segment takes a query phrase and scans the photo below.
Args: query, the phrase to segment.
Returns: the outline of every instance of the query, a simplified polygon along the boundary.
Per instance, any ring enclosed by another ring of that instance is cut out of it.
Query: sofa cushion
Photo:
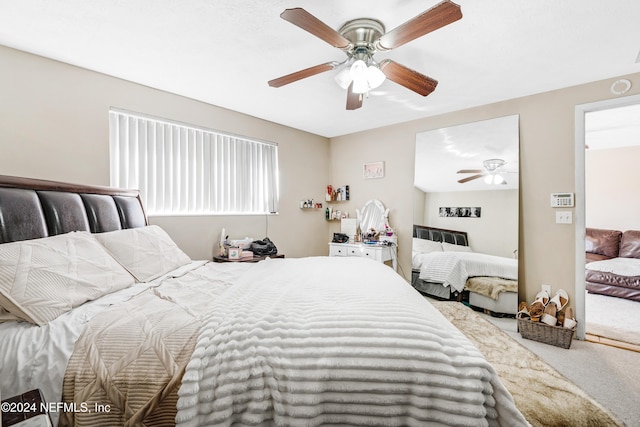
[[[620,257],[631,258],[640,258],[640,231],[636,230],[628,230],[623,232],[621,239],[619,254]]]
[[[611,258],[618,257],[622,232],[617,230],[613,230],[592,228],[587,228],[585,238],[586,252],[602,255]]]
[[[599,254],[592,253],[590,252],[586,252],[585,262],[588,263],[596,261],[600,261],[610,259],[612,258]]]

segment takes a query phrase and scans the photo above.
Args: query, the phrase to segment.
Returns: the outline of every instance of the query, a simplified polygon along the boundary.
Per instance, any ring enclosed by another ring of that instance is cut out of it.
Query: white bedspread
[[[598,271],[608,273],[613,273],[617,275],[634,277],[636,276],[640,276],[640,259],[632,258],[623,258],[619,257],[615,258],[587,263],[585,267],[588,270]]]
[[[217,425],[283,425],[300,427],[326,424],[389,425],[419,426],[440,424],[473,426],[500,425],[529,425],[515,407],[511,397],[499,380],[493,368],[470,342],[393,270],[377,262],[357,257],[319,257],[313,258],[270,260],[260,263],[240,278],[239,282],[215,301],[201,331],[193,355],[185,373],[179,395],[177,422],[178,426]]]
[[[41,327],[25,322],[8,322],[0,323],[0,389],[4,398],[21,394],[32,389],[40,388],[47,402],[60,402],[65,371],[77,340],[89,320],[112,305],[126,301],[150,288],[159,286],[169,277],[181,276],[203,265],[204,261],[194,261],[152,282],[135,285],[79,306]],[[207,286],[212,289],[216,284],[211,281],[211,277],[216,277],[221,280],[234,281],[241,271],[247,270],[246,265],[209,263],[181,279],[184,286]],[[174,286],[171,280],[166,285],[159,287],[156,292],[163,299],[173,298],[176,304],[187,306],[194,302],[177,300],[182,296],[171,290]],[[50,412],[53,424],[57,426],[58,412]],[[204,270],[204,277],[198,272]]]
[[[518,271],[517,258],[508,258],[472,252],[433,252],[420,255],[420,271],[419,278],[428,282],[441,283],[459,292],[463,290],[468,277],[488,276],[514,280],[518,280]]]

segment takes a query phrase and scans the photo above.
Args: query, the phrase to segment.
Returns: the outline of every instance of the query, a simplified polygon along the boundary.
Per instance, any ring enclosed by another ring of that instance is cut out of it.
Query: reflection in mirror
[[[422,293],[436,298],[468,300],[469,304],[495,313],[516,314],[518,305],[517,280],[519,157],[519,117],[514,115],[419,133],[416,136],[414,189],[414,228],[412,252],[412,284]]]
[[[640,225],[637,214],[640,210],[640,204],[637,197],[629,197],[637,191],[637,160],[640,155],[640,104],[620,99],[621,103],[610,108],[589,111],[585,114],[584,127],[585,166],[584,170],[585,188],[585,232],[586,254],[576,253],[579,258],[586,257],[585,274],[585,303],[586,314],[584,324],[587,339],[601,342],[602,336],[615,346],[640,348],[640,293],[634,273],[630,273],[640,261]],[[584,290],[576,289],[576,293]]]
[[[381,232],[385,230],[385,225],[387,225],[387,219],[389,210],[385,208],[381,201],[377,200],[369,200],[363,207],[362,211],[356,210],[358,221],[362,232],[368,232],[374,230],[377,232]]]

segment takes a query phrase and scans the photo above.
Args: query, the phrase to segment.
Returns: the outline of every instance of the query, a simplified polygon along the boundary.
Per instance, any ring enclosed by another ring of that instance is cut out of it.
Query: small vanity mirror
[[[373,229],[379,232],[384,231],[388,216],[389,210],[385,208],[381,201],[375,199],[367,201],[361,211],[356,209],[358,222],[362,231],[365,232]]]

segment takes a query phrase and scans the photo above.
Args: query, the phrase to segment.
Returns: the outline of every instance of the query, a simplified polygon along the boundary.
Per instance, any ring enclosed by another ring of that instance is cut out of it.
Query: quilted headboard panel
[[[419,225],[413,225],[413,236],[422,239],[440,242],[444,242],[464,246],[468,246],[468,240],[467,233],[462,231],[457,231],[438,228]]]
[[[52,181],[6,176],[0,176],[0,243],[40,238],[75,231],[88,231],[96,233],[145,226],[148,222],[138,191],[96,186],[79,185]]]

